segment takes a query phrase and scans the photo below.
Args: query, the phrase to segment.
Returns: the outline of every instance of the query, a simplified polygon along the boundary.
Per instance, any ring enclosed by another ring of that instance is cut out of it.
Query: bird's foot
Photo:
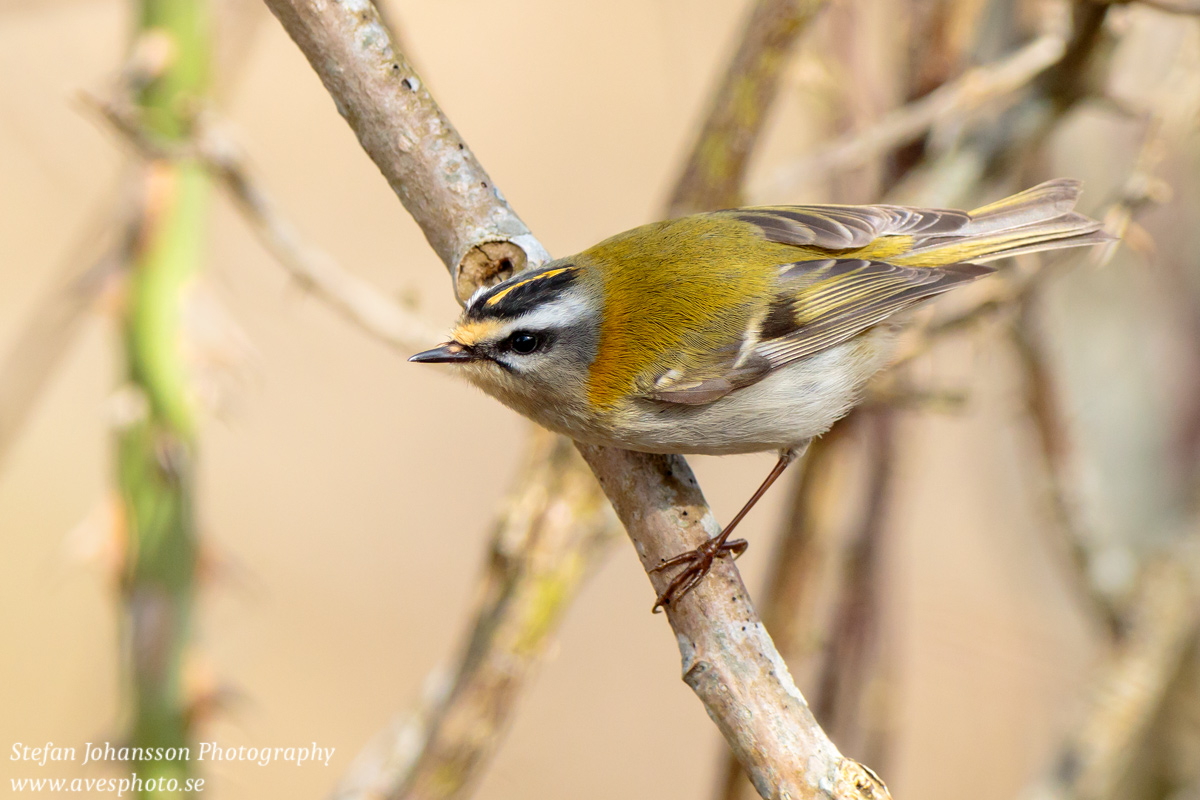
[[[651,569],[650,572],[657,572],[677,566],[686,565],[658,596],[652,610],[656,614],[664,607],[682,598],[695,588],[711,569],[715,559],[727,555],[736,560],[748,547],[748,542],[743,539],[726,541],[724,536],[716,536],[692,550],[669,559]]]

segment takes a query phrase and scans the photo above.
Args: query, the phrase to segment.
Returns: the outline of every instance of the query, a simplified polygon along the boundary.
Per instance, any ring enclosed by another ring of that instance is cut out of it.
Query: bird
[[[651,571],[682,567],[655,601],[655,612],[687,595],[704,578],[717,557],[741,555],[748,543],[729,535],[793,460],[860,401],[869,378],[889,365],[908,308],[995,271],[987,262],[1015,255],[1110,242],[1100,223],[1074,211],[1081,183],[1058,178],[972,211],[892,205],[809,205],[748,207],[702,213],[644,225],[614,236],[579,253],[518,273],[495,285],[478,289],[467,301],[448,341],[408,359],[418,363],[451,363],[469,382],[536,423],[581,442],[650,453],[718,455],[776,450],[780,457],[766,479],[721,533],[695,549],[663,561]]]

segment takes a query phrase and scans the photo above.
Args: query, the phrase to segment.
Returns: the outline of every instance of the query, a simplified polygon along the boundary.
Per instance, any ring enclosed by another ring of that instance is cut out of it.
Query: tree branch
[[[985,107],[993,111],[998,103],[1015,101],[1012,95],[1060,60],[1066,51],[1066,43],[1061,35],[1046,33],[998,61],[971,69],[955,80],[945,84],[917,100],[887,114],[866,129],[816,147],[800,161],[779,169],[759,194],[769,197],[787,197],[799,185],[815,176],[861,165],[886,152],[921,137],[936,123],[954,115],[966,115]]]
[[[1187,645],[1195,639],[1200,621],[1200,592],[1197,584],[1196,537],[1190,537],[1169,557],[1148,563],[1141,572],[1139,593],[1125,618],[1126,633],[1099,673],[1092,699],[1081,723],[1061,749],[1049,778],[1028,793],[1029,800],[1104,800],[1112,798],[1166,695],[1169,685],[1183,664]]]
[[[532,436],[515,495],[510,498],[498,522],[477,595],[476,613],[455,662],[454,676],[428,683],[434,688],[419,710],[382,733],[356,760],[332,797],[336,800],[385,797],[427,800],[466,796],[483,771],[479,768],[493,753],[521,689],[538,663],[569,602],[616,536],[616,525],[603,495],[568,440],[539,429]]]
[[[1054,374],[1030,299],[1019,303],[1019,312],[1010,328],[1011,341],[1023,372],[1026,414],[1033,428],[1044,475],[1047,499],[1054,521],[1053,528],[1058,534],[1057,549],[1069,562],[1063,573],[1079,595],[1087,600],[1089,608],[1112,634],[1118,630],[1119,616],[1112,597],[1105,596],[1089,577],[1093,562],[1092,541],[1081,514],[1070,437],[1069,426],[1064,418]]]
[[[839,461],[845,454],[846,425],[838,424],[823,436],[813,440],[798,466],[803,470],[794,486],[788,514],[774,552],[769,560],[771,571],[767,580],[762,620],[767,629],[772,632],[778,652],[792,665],[802,664],[820,649],[822,632],[818,601],[830,577],[836,525],[823,513],[836,505],[830,498],[840,496],[844,488]],[[751,794],[741,762],[731,756],[727,757],[717,796],[726,800],[737,800]]]
[[[307,58],[359,140],[449,270],[459,301],[465,301],[478,287],[490,285],[526,268],[550,260],[547,252],[503,198],[497,187],[455,130],[403,54],[395,49],[370,0],[265,0],[268,6]]]
[[[68,351],[90,307],[111,277],[120,272],[126,265],[125,248],[109,246],[109,251],[98,257],[83,255],[82,251],[95,249],[95,241],[105,239],[105,233],[113,228],[128,229],[126,220],[113,221],[106,207],[101,226],[88,225],[69,261],[61,268],[57,286],[40,299],[0,363],[0,466],[23,428],[36,401]],[[105,202],[110,207],[112,200],[109,194]]]
[[[868,685],[880,677],[875,674],[882,663],[882,643],[880,587],[883,581],[882,551],[895,474],[896,428],[895,410],[890,407],[855,413],[866,449],[865,504],[846,555],[842,585],[833,617],[828,644],[818,680],[815,712],[824,725],[835,731],[844,746],[847,741],[877,764],[886,757],[886,743],[879,734],[887,725],[887,719],[872,719],[863,707],[869,700]]]
[[[703,127],[689,155],[667,206],[667,217],[739,205],[744,178],[751,154],[773,106],[780,78],[794,44],[825,4],[827,0],[758,0],[746,22],[737,52],[728,66],[719,89],[713,96]]]
[[[371,5],[362,1],[265,0],[321,77],[348,122],[450,269],[460,298],[507,271],[495,253],[506,253],[510,269],[520,269],[517,251],[536,264],[546,253],[503,200],[403,58],[394,51]],[[816,724],[753,610],[732,564],[723,562],[713,576],[668,614],[685,658],[685,678],[698,694],[765,797],[886,798],[882,784],[857,763],[842,757]],[[717,533],[717,527],[683,460],[600,448],[581,448],[642,555],[651,565]],[[466,261],[473,249],[483,254],[481,270]],[[734,592],[716,591],[723,581],[734,580]],[[482,246],[495,245],[490,256]]]
[[[690,594],[666,607],[666,614],[679,643],[684,679],[700,698],[761,796],[765,798],[884,798],[890,796],[878,777],[856,762],[841,755],[817,723],[756,612],[734,563],[728,559],[717,559],[711,573]],[[681,456],[650,455],[588,445],[578,445],[626,527],[646,571],[682,551],[696,547],[720,532],[720,527],[706,505],[695,478]],[[650,573],[656,594],[666,588],[671,575]]]
[[[185,747],[194,740],[194,707],[183,677],[191,634],[198,575],[199,540],[194,509],[197,424],[193,389],[184,356],[183,312],[187,291],[201,265],[201,246],[211,185],[204,168],[194,159],[148,161],[142,169],[142,202],[133,240],[128,286],[121,317],[127,394],[138,399],[134,412],[120,423],[116,439],[116,483],[123,506],[125,553],[120,585],[123,608],[123,664],[129,689],[129,743],[152,755],[154,748]],[[159,70],[147,72],[138,87],[137,102],[149,131],[166,142],[181,142],[189,136],[190,116],[186,110],[200,104],[208,91],[211,68],[210,11],[206,0],[141,0],[133,52],[145,51],[149,42],[170,53]],[[147,756],[136,759],[137,770],[151,783],[160,779],[181,783],[194,769],[185,762],[160,761]],[[152,789],[141,789],[138,797],[159,797]],[[165,797],[183,798],[182,786]]]
[[[252,175],[236,143],[217,129],[210,118],[196,121],[197,130],[187,142],[171,144],[157,140],[146,129],[136,110],[117,99],[107,101],[85,94],[82,99],[133,146],[140,156],[147,159],[196,159],[202,164],[227,192],[264,247],[304,288],[314,291],[346,318],[372,336],[388,345],[407,352],[426,348],[441,339],[441,331],[384,294],[368,282],[343,268],[326,253],[304,242],[294,227]]]

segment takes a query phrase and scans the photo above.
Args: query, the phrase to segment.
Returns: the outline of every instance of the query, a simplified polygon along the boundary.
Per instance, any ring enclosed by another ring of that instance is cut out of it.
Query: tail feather
[[[982,233],[1050,220],[1067,214],[1073,210],[1081,191],[1081,182],[1075,179],[1061,178],[1043,183],[1003,199],[970,211],[971,222],[963,229],[962,233]]]
[[[911,248],[899,258],[892,259],[894,263],[912,266],[935,266],[964,261],[984,262],[1014,255],[1102,243],[1113,238],[1103,231],[1101,223],[1073,211],[1080,192],[1080,182],[1072,179],[1056,179],[969,212],[969,222],[952,232],[921,237],[914,241]]]

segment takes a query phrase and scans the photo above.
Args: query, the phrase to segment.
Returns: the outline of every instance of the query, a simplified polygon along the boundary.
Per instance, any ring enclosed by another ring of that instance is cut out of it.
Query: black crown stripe
[[[472,302],[466,312],[467,319],[477,320],[515,317],[559,295],[576,277],[579,268],[572,265],[549,267],[535,274],[519,274],[491,288]]]

